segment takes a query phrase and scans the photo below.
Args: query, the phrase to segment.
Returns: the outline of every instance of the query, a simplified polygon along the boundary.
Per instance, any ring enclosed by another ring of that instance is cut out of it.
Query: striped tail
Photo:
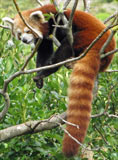
[[[69,101],[67,113],[67,121],[77,125],[79,126],[79,130],[78,128],[68,124],[67,125],[66,129],[69,134],[73,137],[75,138],[81,143],[83,142],[86,134],[90,119],[91,111],[92,96],[92,92],[94,85],[94,83],[96,76],[98,73],[100,65],[100,59],[98,51],[96,50],[91,49],[84,58],[81,59],[75,63],[73,71],[70,78],[69,94],[68,92],[69,97]],[[63,143],[63,153],[64,153],[66,157],[71,157],[77,154],[78,153],[78,149],[80,145],[75,142],[67,133],[65,133]]]

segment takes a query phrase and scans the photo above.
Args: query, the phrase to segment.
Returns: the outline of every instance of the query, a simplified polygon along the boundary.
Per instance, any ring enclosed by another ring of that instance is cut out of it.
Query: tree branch
[[[83,0],[84,6],[84,8],[85,12],[89,12],[90,8],[90,0]]]
[[[100,50],[100,54],[104,54],[104,52],[106,48],[109,44],[111,41],[113,37],[116,33],[118,31],[114,30],[112,31],[111,32],[111,33],[107,40],[106,41],[103,45],[101,49]]]
[[[118,15],[118,14],[117,10],[114,14],[107,18],[104,22],[104,24],[108,23],[109,21]]]
[[[31,121],[21,124],[7,128],[0,131],[0,142],[2,142],[9,139],[19,136],[27,134],[31,134],[39,132],[46,130],[49,130],[58,126],[60,125],[58,124],[62,124],[64,123],[58,116],[58,115],[53,115],[51,118],[44,120],[40,121],[36,120],[38,121]],[[59,115],[59,116],[63,119],[65,119],[66,115],[67,114],[63,113]]]
[[[118,52],[118,48],[113,50],[109,52],[107,52],[107,53],[100,56],[101,58],[102,59],[108,56],[117,52]]]
[[[66,0],[63,6],[63,10],[65,10],[71,1],[72,0]]]
[[[38,2],[40,6],[41,6],[45,5],[39,0],[36,1]]]
[[[30,56],[29,54],[29,56],[21,69],[22,72],[28,64],[29,62],[36,52],[40,44],[41,44],[42,40],[39,39],[36,44],[36,45],[31,54]]]

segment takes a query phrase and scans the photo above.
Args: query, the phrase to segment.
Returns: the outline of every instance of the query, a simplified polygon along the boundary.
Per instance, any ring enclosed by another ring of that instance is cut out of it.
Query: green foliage
[[[105,2],[109,3],[112,2],[117,2],[118,0],[104,0],[100,1],[104,3]]]
[[[8,91],[10,95],[11,103],[9,110],[5,118],[1,121],[0,126],[0,130],[17,124],[23,123],[29,120],[42,120],[48,118],[52,115],[56,113],[61,113],[65,111],[67,106],[67,92],[68,82],[69,76],[71,71],[69,71],[63,67],[57,72],[45,79],[44,87],[41,90],[37,89],[33,81],[33,76],[36,74],[27,75],[23,75],[15,79],[9,84]],[[0,143],[0,160],[63,160],[67,159],[62,155],[61,146],[62,148],[63,131],[59,128],[57,128],[52,130],[34,134],[17,137],[8,141]],[[96,118],[92,118],[89,128],[85,143],[91,145],[92,149],[100,147],[98,151],[94,151],[94,159],[101,160],[105,159],[112,160],[118,160],[118,119],[110,117],[106,115]],[[6,30],[0,29],[0,88],[2,88],[4,80],[8,78],[22,67],[26,58],[30,53],[30,46],[24,46],[20,41],[13,40],[15,45],[14,47],[9,46],[7,42],[10,40],[10,32]],[[92,114],[98,114],[103,112],[107,105],[108,107],[108,114],[118,114],[118,73],[101,73],[99,76],[99,89],[98,94],[93,103],[93,107]],[[112,69],[118,69],[118,55],[116,55],[110,67]],[[27,69],[35,68],[35,58],[30,61]],[[0,94],[0,112],[4,106],[4,99]],[[101,13],[97,16],[102,19],[106,18],[107,14],[105,15]],[[1,12],[0,17],[4,17],[5,13],[1,7]],[[78,156],[71,160],[79,160]],[[9,11],[13,10],[10,7]]]
[[[10,95],[11,103],[9,111],[4,119],[0,125],[0,129],[6,128],[10,126],[22,123],[28,121],[28,120],[45,119],[56,113],[62,112],[66,110],[66,106],[67,100],[66,100],[68,81],[69,74],[63,67],[59,72],[54,75],[50,76],[49,78],[45,79],[45,83],[42,90],[38,90],[35,85],[33,81],[33,75],[29,75],[21,76],[13,80],[9,85],[8,91]],[[25,136],[13,139],[8,142],[0,143],[0,159],[14,159],[12,160],[19,159],[24,159],[22,160],[29,159],[50,159],[52,160],[58,157],[58,159],[63,159],[63,154],[62,156],[61,151],[62,131],[59,129],[55,129],[53,130],[38,134]],[[30,47],[25,46],[18,41],[14,40],[16,47],[8,47],[7,41],[10,39],[10,34],[5,31],[5,30],[0,29],[2,37],[1,43],[0,70],[0,88],[2,88],[4,79],[8,78],[9,76],[13,74],[20,69],[24,62],[27,56],[30,52]],[[28,67],[29,68],[35,68],[35,59],[32,59]],[[3,108],[4,100],[0,94],[0,112]]]

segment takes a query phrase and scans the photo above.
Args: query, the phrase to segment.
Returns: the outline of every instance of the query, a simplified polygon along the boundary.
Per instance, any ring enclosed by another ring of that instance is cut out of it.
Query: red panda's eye
[[[21,36],[21,33],[18,33],[18,36]]]
[[[21,39],[21,33],[18,33],[18,39]]]
[[[29,34],[30,32],[30,31],[29,29],[28,31],[25,32]]]

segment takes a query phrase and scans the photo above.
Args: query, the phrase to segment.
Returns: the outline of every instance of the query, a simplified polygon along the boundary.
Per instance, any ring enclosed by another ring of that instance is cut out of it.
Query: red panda
[[[75,63],[73,69],[70,79],[68,95],[69,99],[67,113],[67,121],[79,126],[79,130],[78,128],[68,124],[66,125],[66,129],[72,137],[76,138],[80,143],[83,143],[87,130],[90,120],[91,113],[92,93],[94,82],[99,71],[104,71],[109,65],[113,57],[113,55],[108,56],[101,60],[99,52],[101,48],[105,42],[108,38],[111,32],[107,31],[97,42],[89,51],[86,56],[79,60]],[[53,13],[56,19],[58,14],[54,6],[49,4],[50,5],[45,5],[39,8],[23,11],[22,14],[25,19],[31,27],[32,27],[37,31],[40,36],[39,38],[27,28],[17,14],[14,19],[4,18],[4,20],[10,24],[12,33],[16,38],[28,44],[34,43],[39,39],[43,39],[38,49],[37,62],[36,61],[37,67],[46,65],[51,63],[53,64],[64,60],[68,58],[72,57],[72,49],[69,45],[66,37],[65,30],[58,28],[56,34],[57,39],[60,41],[61,45],[58,50],[54,54],[53,47],[53,42],[47,38],[52,33],[54,28],[53,24],[54,24],[53,18],[50,18],[47,22],[44,15],[45,14]],[[76,10],[74,14],[72,27],[73,37],[74,41],[72,46],[76,57],[80,55],[91,43],[105,28],[105,25],[93,16],[91,14]],[[65,133],[63,143],[63,152],[66,157],[71,157],[77,154],[79,146],[67,133]],[[41,82],[41,84],[36,86],[42,88],[43,78],[57,71],[59,67],[57,67],[52,69],[44,71],[38,73],[38,75],[35,80],[37,82]],[[107,47],[104,53],[114,50],[115,46],[115,42],[113,38]],[[64,13],[68,20],[71,10],[67,9]],[[62,24],[64,22],[59,22]]]

